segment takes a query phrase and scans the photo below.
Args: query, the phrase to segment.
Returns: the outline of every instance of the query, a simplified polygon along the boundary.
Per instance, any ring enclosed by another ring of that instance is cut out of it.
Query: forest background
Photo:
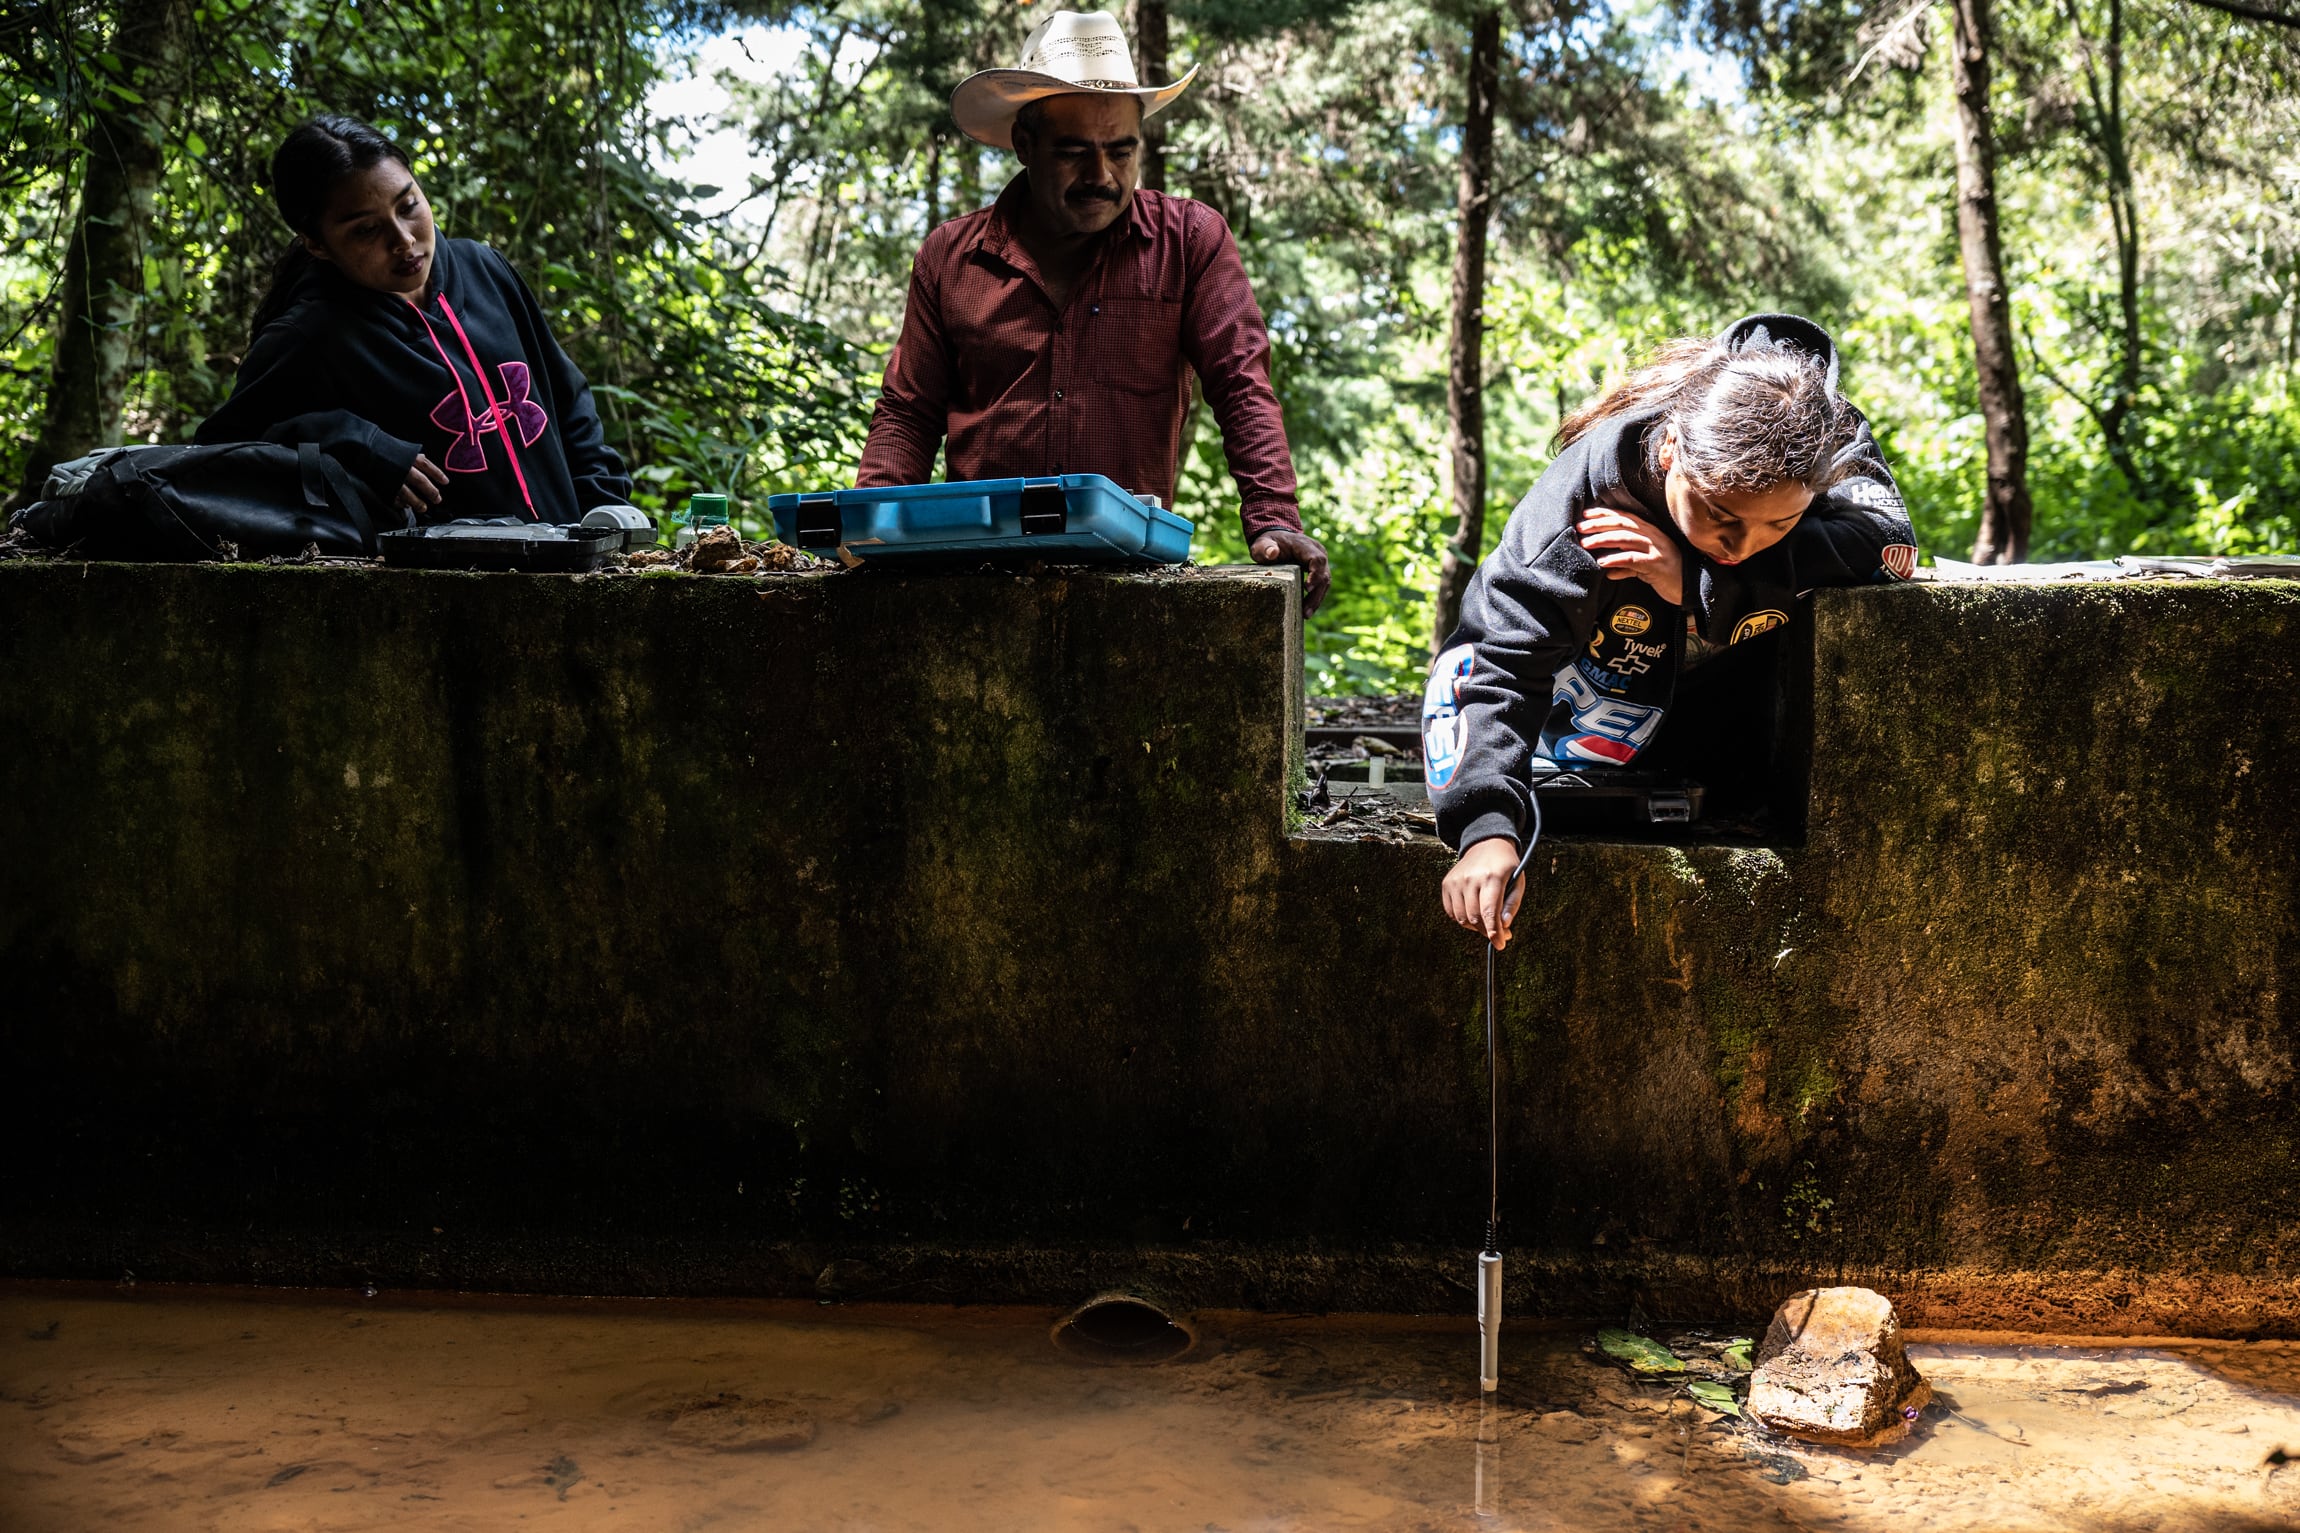
[[[1445,602],[1546,460],[1556,423],[1654,342],[1772,307],[1812,314],[1840,338],[1850,392],[1876,423],[1929,555],[2090,559],[2124,552],[2277,553],[2300,545],[2300,17],[2268,0],[1724,0],[1720,0],[1122,0],[1144,79],[1203,72],[1154,137],[1145,180],[1216,205],[1233,226],[1268,321],[1307,523],[1333,553],[1335,594],[1308,635],[1314,692],[1416,689]],[[288,238],[262,187],[267,155],[294,122],[321,109],[363,116],[408,147],[447,233],[491,242],[523,270],[590,379],[650,508],[673,510],[694,490],[729,491],[757,522],[769,492],[849,482],[917,244],[931,226],[994,198],[1012,162],[959,136],[946,111],[950,88],[975,69],[1010,64],[1050,2],[858,0],[826,5],[455,0],[0,0],[8,120],[0,170],[0,490],[103,441],[181,441],[227,392],[272,261]],[[1203,563],[1244,559],[1217,431],[1193,410],[1179,495]],[[665,105],[697,73],[720,78],[701,117]],[[696,184],[696,137],[715,134],[728,185]]]

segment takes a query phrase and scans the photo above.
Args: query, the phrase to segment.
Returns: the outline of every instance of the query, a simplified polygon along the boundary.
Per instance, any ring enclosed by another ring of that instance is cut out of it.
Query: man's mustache
[[[1114,189],[1094,188],[1077,188],[1065,194],[1066,201],[1077,203],[1096,201],[1115,203],[1118,199],[1118,193]]]

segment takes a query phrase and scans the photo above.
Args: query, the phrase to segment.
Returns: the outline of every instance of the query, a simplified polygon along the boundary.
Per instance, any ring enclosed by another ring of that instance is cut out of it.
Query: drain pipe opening
[[[1094,1296],[1055,1324],[1051,1338],[1060,1350],[1089,1362],[1120,1365],[1161,1363],[1179,1357],[1193,1346],[1197,1338],[1185,1322],[1175,1319],[1151,1301],[1133,1293],[1109,1292]]]

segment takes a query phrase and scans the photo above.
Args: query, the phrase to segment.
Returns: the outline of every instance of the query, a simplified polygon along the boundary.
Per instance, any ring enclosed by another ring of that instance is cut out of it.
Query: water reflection
[[[259,1527],[973,1529],[1781,1529],[1822,1526],[1901,1533],[1953,1528],[2241,1526],[2300,1513],[2300,1471],[2263,1469],[2272,1448],[2300,1448],[2291,1353],[2237,1346],[2103,1350],[1940,1346],[1912,1350],[1953,1406],[1899,1448],[1861,1456],[1760,1441],[1583,1351],[1582,1332],[1512,1328],[1510,1370],[1496,1401],[1482,1400],[1471,1368],[1473,1321],[1195,1315],[1193,1347],[1172,1362],[1112,1368],[1058,1350],[1048,1311],[565,1302],[486,1303],[171,1292],[143,1285],[130,1295],[0,1289],[0,1526],[14,1532]]]
[[[1481,1519],[1493,1519],[1499,1514],[1500,1477],[1499,1413],[1492,1394],[1482,1394],[1475,1447],[1476,1459],[1473,1511]]]

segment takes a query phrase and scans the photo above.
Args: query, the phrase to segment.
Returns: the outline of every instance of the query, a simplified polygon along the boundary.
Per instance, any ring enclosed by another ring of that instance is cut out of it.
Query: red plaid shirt
[[[1180,435],[1193,369],[1220,426],[1248,540],[1271,528],[1299,529],[1297,488],[1278,402],[1268,382],[1268,334],[1224,219],[1207,204],[1140,190],[1058,315],[1012,226],[1027,195],[1026,176],[1017,176],[991,208],[940,225],[916,256],[901,336],[889,360],[856,482],[864,487],[925,483],[945,434],[951,481],[1092,471],[1172,506]]]

